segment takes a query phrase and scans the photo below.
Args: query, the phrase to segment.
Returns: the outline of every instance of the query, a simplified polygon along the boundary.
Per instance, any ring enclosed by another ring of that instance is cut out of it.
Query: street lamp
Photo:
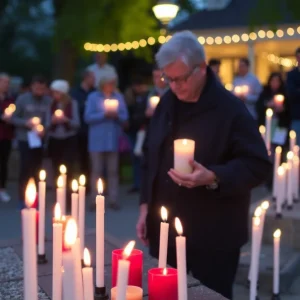
[[[170,0],[159,0],[157,4],[152,8],[156,18],[161,21],[161,23],[165,26],[167,26],[171,20],[173,20],[176,16],[178,12],[179,8],[179,6],[171,2],[173,1]]]

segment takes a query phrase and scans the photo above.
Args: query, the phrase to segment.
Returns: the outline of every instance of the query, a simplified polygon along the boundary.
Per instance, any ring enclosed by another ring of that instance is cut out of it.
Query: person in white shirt
[[[237,97],[239,97],[245,104],[250,113],[255,120],[257,119],[256,107],[256,103],[262,90],[262,86],[257,78],[254,74],[250,72],[249,67],[250,69],[250,61],[246,58],[241,58],[239,62],[238,73],[233,82],[233,91]]]
[[[106,74],[111,74],[113,71],[116,75],[117,73],[115,67],[107,63],[107,54],[105,53],[96,53],[95,56],[95,63],[87,67],[87,70],[93,72],[95,76],[95,88],[98,88],[99,84],[102,79],[102,78],[106,76]]]

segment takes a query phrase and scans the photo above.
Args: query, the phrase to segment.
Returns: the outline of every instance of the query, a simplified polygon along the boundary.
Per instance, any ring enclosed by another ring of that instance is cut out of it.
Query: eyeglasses
[[[190,77],[198,68],[198,66],[195,66],[187,73],[181,76],[180,76],[173,78],[166,76],[163,72],[161,75],[161,80],[167,83],[168,84],[172,83],[179,84],[179,85],[186,82]]]

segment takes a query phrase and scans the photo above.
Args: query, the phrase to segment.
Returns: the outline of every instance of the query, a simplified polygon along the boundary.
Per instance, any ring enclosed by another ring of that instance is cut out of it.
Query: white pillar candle
[[[274,232],[273,237],[273,247],[274,245],[273,252],[273,294],[278,296],[280,289],[280,244],[281,230],[279,229],[278,229]]]
[[[281,215],[282,211],[282,206],[284,202],[285,198],[285,176],[286,178],[285,172],[286,172],[284,167],[283,166],[279,166],[277,170],[277,179],[278,177],[277,185],[278,185],[276,189],[277,190],[276,203],[276,213],[279,217]]]
[[[276,190],[278,185],[277,172],[278,168],[280,164],[281,158],[282,149],[279,145],[275,150],[274,166],[273,175],[273,198],[276,198],[277,196],[277,194]]]
[[[295,200],[299,200],[299,158],[298,156],[294,156],[293,161],[293,197]]]
[[[259,240],[259,236],[260,218],[256,217],[253,217],[252,222],[252,234],[251,255],[251,264],[252,268],[251,268],[250,289],[250,300],[256,300],[257,290],[258,273],[259,269],[259,255],[258,248]]]
[[[128,282],[129,272],[130,263],[127,259],[130,255],[135,245],[135,241],[132,241],[128,243],[123,252],[123,259],[118,260],[118,268],[117,281],[116,290],[117,288],[116,296],[116,300],[126,300],[126,294]]]
[[[23,300],[38,300],[37,268],[36,238],[36,208],[31,208],[36,198],[36,188],[35,183],[33,178],[31,178],[28,183],[25,194],[25,200],[26,208],[22,209],[22,222],[23,252],[23,256],[24,296]]]
[[[54,210],[53,234],[53,248],[52,279],[52,299],[55,300],[61,300],[62,298],[62,231],[61,212],[59,203],[56,203]]]
[[[183,231],[182,225],[180,221],[176,216],[175,220],[175,224],[176,230],[179,236],[176,237],[176,254],[177,258],[178,280],[178,300],[187,300],[187,279],[186,258],[186,239],[183,235],[182,237]]]
[[[287,166],[288,170],[287,185],[287,199],[288,207],[292,207],[293,203],[293,156],[294,156],[292,151],[289,151],[287,154]]]
[[[106,112],[117,112],[119,107],[119,101],[116,99],[105,99],[104,102],[104,108]]]
[[[293,151],[294,147],[296,144],[296,132],[293,130],[292,129],[289,133],[290,143],[290,151]]]
[[[74,300],[84,300],[83,289],[82,269],[81,257],[80,240],[81,239],[77,238],[75,243],[72,247],[72,251],[74,262],[75,282],[75,296]]]
[[[63,299],[76,299],[76,286],[75,288],[76,282],[75,263],[74,254],[71,250],[75,244],[77,237],[77,225],[74,219],[70,218],[67,222],[66,225],[64,239],[64,244],[67,250],[63,252],[63,258],[62,256],[63,264],[63,271],[64,269],[63,278]]]
[[[39,178],[38,191],[39,219],[38,236],[38,254],[40,255],[44,255],[45,253],[45,204],[46,188],[46,184],[45,180],[46,178],[46,174],[45,170],[41,170],[39,174]]]
[[[156,96],[152,96],[151,98],[150,96],[149,103],[151,108],[154,109],[156,108],[160,100],[160,97]]]
[[[264,141],[265,142],[266,135],[265,137],[266,133],[266,129],[264,125],[260,125],[262,126],[259,126],[259,131],[262,137],[262,138]]]
[[[166,268],[167,264],[168,241],[169,226],[168,222],[167,224],[168,213],[167,209],[163,206],[161,208],[161,217],[163,221],[160,225],[160,235],[159,254],[159,260],[158,267],[161,268]]]
[[[104,238],[104,224],[105,204],[105,200],[104,196],[100,195],[103,193],[103,184],[101,179],[99,179],[98,182],[98,194],[96,198],[96,287],[100,288],[105,286],[104,283],[104,243],[105,245]]]
[[[74,219],[75,219],[76,223],[78,223],[78,204],[79,206],[78,199],[78,183],[76,179],[72,180],[72,186],[71,203],[71,214]]]
[[[63,177],[60,175],[57,180],[56,198],[56,200],[60,205],[62,215],[65,215],[65,199],[64,194],[63,181]]]
[[[84,175],[81,175],[79,178],[79,215],[78,219],[79,229],[80,247],[81,251],[80,256],[81,254],[81,259],[83,258],[83,254],[85,242],[85,235],[84,237],[85,231],[85,197],[86,189],[85,187],[86,179]]]
[[[266,146],[269,154],[270,156],[271,150],[271,136],[272,122],[273,110],[269,108],[269,109],[266,110],[266,140],[265,138]]]
[[[82,269],[83,285],[84,296],[84,300],[92,300],[94,299],[93,288],[93,269],[91,266],[91,260],[89,252],[87,248],[85,248],[83,258],[84,256],[84,263],[85,267]]]
[[[62,203],[63,201],[63,206],[61,207],[62,211],[62,214],[65,215],[66,213],[66,207],[67,189],[67,169],[65,165],[61,165],[59,169],[60,173],[61,178],[62,176],[63,184],[63,188],[62,186],[63,192],[63,198]]]
[[[174,168],[175,170],[184,174],[192,173],[192,166],[190,165],[190,161],[194,159],[195,143],[195,141],[187,139],[178,139],[174,141]]]

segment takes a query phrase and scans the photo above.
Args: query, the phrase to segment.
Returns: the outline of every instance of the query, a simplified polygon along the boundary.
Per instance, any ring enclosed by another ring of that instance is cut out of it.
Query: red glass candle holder
[[[153,268],[148,271],[148,288],[149,300],[174,300],[178,299],[178,287],[177,270],[172,268],[165,268],[167,269],[159,268]]]
[[[128,282],[128,286],[129,285],[137,286],[142,288],[142,282],[143,260],[143,253],[141,250],[133,249],[133,250],[130,255],[127,259],[130,263]],[[117,282],[118,266],[118,261],[123,258],[123,250],[125,249],[117,249],[112,251],[112,287],[115,287]]]

